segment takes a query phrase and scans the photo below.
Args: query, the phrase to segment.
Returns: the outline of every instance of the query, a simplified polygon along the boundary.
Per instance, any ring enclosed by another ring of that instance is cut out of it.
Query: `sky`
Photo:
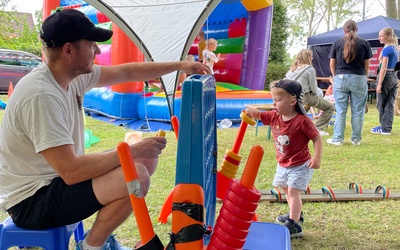
[[[9,7],[13,5],[15,5],[18,12],[32,13],[33,19],[36,10],[41,10],[43,7],[43,0],[11,0],[9,4]]]

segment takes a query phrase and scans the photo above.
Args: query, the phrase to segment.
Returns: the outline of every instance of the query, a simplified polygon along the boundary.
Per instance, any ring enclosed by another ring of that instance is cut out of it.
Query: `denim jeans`
[[[344,133],[346,125],[346,116],[349,102],[350,100],[351,112],[351,121],[352,131],[351,140],[362,140],[362,133],[365,111],[365,107],[367,100],[368,88],[366,75],[345,74],[341,75],[336,75],[334,79],[333,88],[333,93],[335,101],[336,117],[334,127],[333,141],[344,141]]]
[[[397,91],[398,87],[397,80],[397,74],[393,71],[388,71],[386,74],[384,79],[382,83],[382,93],[377,93],[377,108],[379,112],[379,122],[381,126],[381,130],[385,132],[391,132],[394,118],[394,104]]]

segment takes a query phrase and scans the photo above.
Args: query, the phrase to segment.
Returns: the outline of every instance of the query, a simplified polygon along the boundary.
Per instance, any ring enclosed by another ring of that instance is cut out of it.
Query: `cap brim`
[[[90,32],[85,35],[84,39],[97,42],[103,42],[107,41],[112,37],[113,33],[113,31],[106,29],[96,27]]]

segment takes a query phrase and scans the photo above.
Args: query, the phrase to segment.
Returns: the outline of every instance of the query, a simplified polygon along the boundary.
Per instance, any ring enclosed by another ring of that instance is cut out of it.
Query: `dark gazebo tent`
[[[327,77],[331,75],[328,56],[332,43],[336,40],[344,36],[343,27],[321,34],[314,36],[308,38],[307,47],[313,51],[313,65],[315,68],[317,73],[317,77]],[[392,28],[397,36],[400,37],[400,20],[381,16],[380,16],[363,21],[357,23],[358,29],[357,35],[362,38],[370,42],[372,48],[373,54],[377,53],[378,48],[383,46],[378,39],[378,34],[381,29],[388,27]],[[370,71],[370,76],[375,76],[378,63],[374,55],[374,60],[371,60]]]

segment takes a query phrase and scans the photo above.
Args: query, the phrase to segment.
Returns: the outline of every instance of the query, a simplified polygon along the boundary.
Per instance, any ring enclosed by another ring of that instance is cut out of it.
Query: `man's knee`
[[[135,164],[135,165],[139,180],[142,190],[144,195],[146,195],[149,189],[150,185],[150,176],[148,171],[146,167],[143,163],[139,162]]]

